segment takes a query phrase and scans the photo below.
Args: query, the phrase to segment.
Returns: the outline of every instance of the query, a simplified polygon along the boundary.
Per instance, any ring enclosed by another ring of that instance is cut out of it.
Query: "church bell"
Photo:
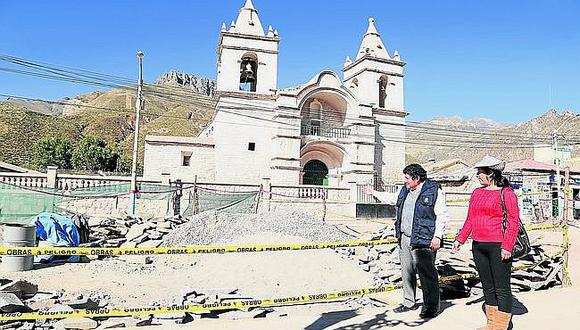
[[[242,71],[241,80],[241,81],[246,82],[253,82],[255,81],[255,77],[254,73],[252,69],[252,66],[250,62],[246,62]]]

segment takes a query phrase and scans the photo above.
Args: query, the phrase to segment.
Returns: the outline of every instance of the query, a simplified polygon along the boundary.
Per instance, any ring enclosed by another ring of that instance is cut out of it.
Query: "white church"
[[[223,24],[220,34],[217,55],[217,90],[215,114],[209,126],[196,137],[146,136],[144,177],[154,179],[169,175],[173,179],[191,180],[195,177],[202,182],[237,183],[261,183],[264,178],[277,185],[325,185],[339,187],[352,183],[363,184],[400,181],[405,161],[405,117],[409,114],[404,110],[403,95],[404,63],[396,50],[391,58],[371,17],[368,22],[368,27],[353,61],[347,56],[341,75],[325,69],[302,85],[278,89],[277,78],[280,35],[270,26],[265,33],[252,0],[247,0],[236,21],[228,28]]]

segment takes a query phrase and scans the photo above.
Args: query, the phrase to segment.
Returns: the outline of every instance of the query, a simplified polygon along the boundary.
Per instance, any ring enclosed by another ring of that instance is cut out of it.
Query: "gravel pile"
[[[223,244],[233,241],[240,237],[261,233],[270,232],[303,238],[310,242],[334,242],[350,240],[355,238],[332,226],[324,224],[321,220],[305,213],[293,211],[275,211],[258,214],[245,214],[217,213],[213,211],[207,211],[194,216],[186,223],[176,228],[164,237],[163,246],[177,246]]]

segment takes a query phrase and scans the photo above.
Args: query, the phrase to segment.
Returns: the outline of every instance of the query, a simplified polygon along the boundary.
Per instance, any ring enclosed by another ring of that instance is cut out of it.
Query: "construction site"
[[[351,218],[328,211],[336,201],[326,200],[327,190],[314,197],[274,193],[264,187],[197,184],[162,185],[140,184],[139,217],[127,216],[127,184],[66,179],[60,190],[46,188],[46,181],[14,175],[3,178],[0,193],[4,219],[1,282],[2,329],[100,329],[124,327],[235,329],[360,329],[421,327],[427,329],[453,323],[458,329],[476,326],[484,316],[479,307],[483,295],[469,248],[453,254],[449,247],[459,227],[452,224],[447,229],[443,246],[437,257],[443,315],[433,320],[423,320],[414,312],[395,314],[389,312],[400,303],[401,273],[397,241],[394,237],[394,219]],[[579,317],[575,302],[567,307],[559,304],[543,307],[547,314],[537,315],[531,311],[544,302],[540,297],[568,297],[578,290],[570,286],[578,276],[577,249],[572,242],[580,235],[574,221],[562,223],[550,221],[526,223],[533,251],[513,264],[512,289],[518,302],[512,322],[515,328],[525,328],[538,322],[554,327],[550,320],[556,319],[563,324]],[[42,227],[41,217],[48,217],[57,224],[58,213],[68,218],[75,230],[64,228],[60,237],[23,234],[34,222],[24,220],[31,217]]]
[[[578,104],[578,52],[573,48],[579,8],[572,1],[545,6],[524,2],[422,2],[260,1],[230,1],[172,1],[48,2],[4,1],[0,6],[3,35],[0,65],[0,330],[127,329],[304,329],[308,330],[435,329],[576,329],[580,317],[580,114],[569,108]]]

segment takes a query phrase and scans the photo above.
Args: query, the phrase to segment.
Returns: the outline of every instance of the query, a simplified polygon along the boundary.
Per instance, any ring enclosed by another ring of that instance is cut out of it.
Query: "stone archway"
[[[319,160],[314,159],[309,161],[304,165],[303,174],[303,184],[310,185],[328,185],[328,175],[329,171],[327,166],[323,162]]]
[[[341,185],[345,153],[344,149],[340,146],[334,143],[326,141],[311,141],[301,148],[301,184],[326,184],[335,187]],[[320,183],[321,178],[317,179],[316,183],[308,183],[315,179],[306,173],[314,170],[309,167],[315,167],[316,170],[320,172],[322,177],[325,178],[324,182]]]

